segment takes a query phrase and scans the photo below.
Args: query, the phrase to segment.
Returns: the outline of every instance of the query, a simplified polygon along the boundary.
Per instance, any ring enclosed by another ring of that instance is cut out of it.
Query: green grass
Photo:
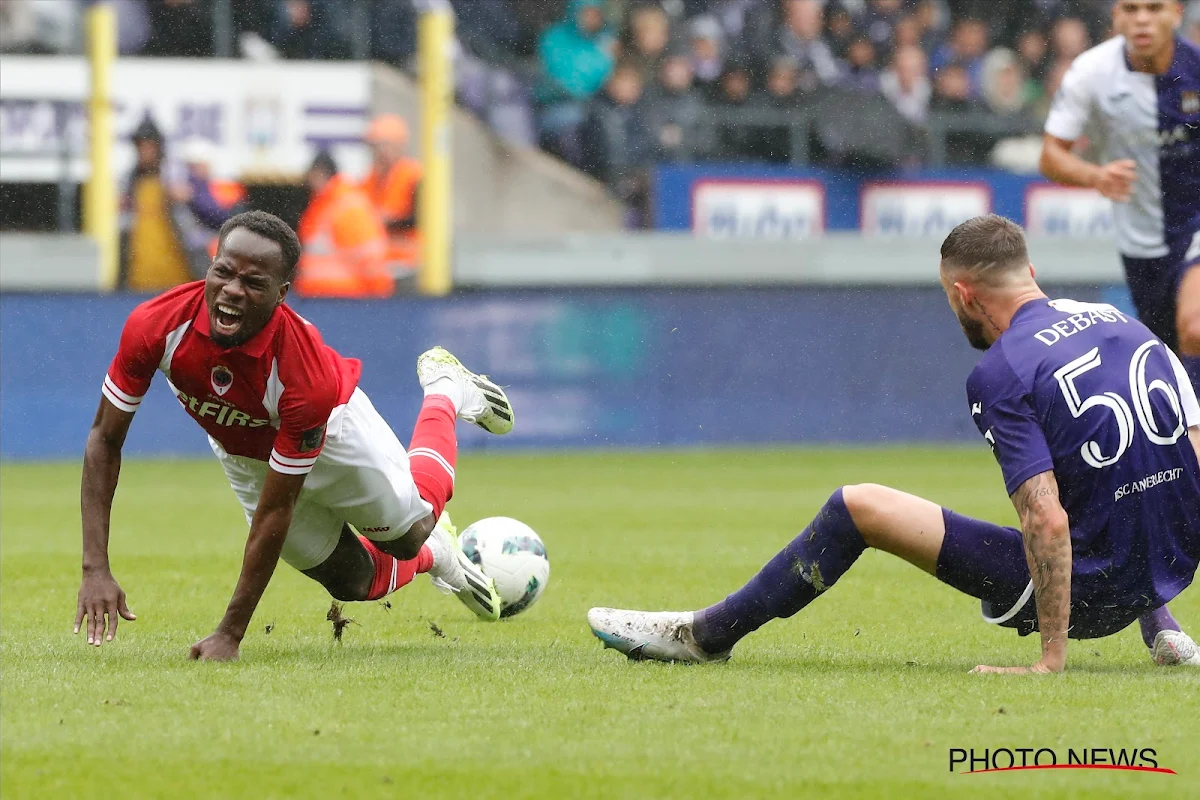
[[[463,457],[452,510],[459,525],[492,513],[520,517],[542,533],[554,564],[548,592],[528,614],[494,625],[480,623],[423,579],[392,597],[392,606],[351,604],[344,644],[333,643],[322,588],[281,565],[234,665],[187,662],[187,649],[220,619],[240,562],[245,523],[216,462],[129,462],[125,466],[112,527],[113,565],[139,620],[121,624],[118,640],[96,651],[70,632],[78,581],[77,465],[5,465],[0,471],[2,788],[5,797],[629,797],[876,796],[1064,797],[1200,796],[1200,674],[1153,667],[1134,629],[1105,640],[1073,644],[1067,674],[1044,678],[967,675],[976,663],[1029,664],[1037,643],[981,623],[977,603],[884,554],[868,552],[838,586],[796,618],[771,624],[739,646],[732,662],[711,668],[630,663],[590,637],[584,615],[593,604],[659,608],[699,608],[737,587],[797,532],[841,483],[872,480],[913,491],[972,515],[1012,522],[994,462],[978,450],[889,449],[677,452]],[[1092,772],[948,774],[948,749],[1002,747],[1150,747],[1178,776]],[[1200,594],[1194,588],[1172,604],[1178,617],[1200,630]]]

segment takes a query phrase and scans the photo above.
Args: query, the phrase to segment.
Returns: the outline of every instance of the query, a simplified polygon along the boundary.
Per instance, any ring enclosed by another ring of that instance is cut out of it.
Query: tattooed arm
[[[1019,486],[1011,498],[1020,519],[1027,560],[1033,585],[1042,643],[1042,657],[1030,668],[1010,668],[976,667],[976,672],[1060,672],[1065,668],[1070,609],[1072,554],[1068,517],[1060,502],[1058,485],[1053,471],[1046,471],[1031,477]]]

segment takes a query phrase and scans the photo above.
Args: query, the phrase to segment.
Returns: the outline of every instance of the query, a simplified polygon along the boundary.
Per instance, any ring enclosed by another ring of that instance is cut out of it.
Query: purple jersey
[[[1073,557],[1073,597],[1084,602],[1155,608],[1167,602],[1190,584],[1200,561],[1200,469],[1186,429],[1200,424],[1200,405],[1178,359],[1141,323],[1107,305],[1040,299],[1023,305],[971,374],[967,386],[971,414],[999,462],[1010,496],[1027,478],[1053,469],[1070,523]]]

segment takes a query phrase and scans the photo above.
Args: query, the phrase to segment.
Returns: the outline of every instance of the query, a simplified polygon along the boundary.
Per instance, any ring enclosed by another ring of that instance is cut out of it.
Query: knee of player
[[[417,557],[423,545],[436,526],[436,519],[430,514],[414,523],[404,535],[388,542],[377,542],[376,544],[380,549],[396,558],[403,560],[409,560]]]
[[[351,577],[342,578],[335,582],[331,582],[325,587],[333,599],[343,602],[353,602],[366,600],[370,591],[372,576],[368,573],[362,580]]]
[[[870,530],[874,527],[872,523],[885,509],[885,488],[877,484],[866,483],[860,484],[843,486],[840,490],[843,502],[853,521],[860,531]],[[869,540],[867,544],[872,545]]]
[[[1192,356],[1200,356],[1200,310],[1179,320],[1178,327],[1179,348],[1181,355]]]

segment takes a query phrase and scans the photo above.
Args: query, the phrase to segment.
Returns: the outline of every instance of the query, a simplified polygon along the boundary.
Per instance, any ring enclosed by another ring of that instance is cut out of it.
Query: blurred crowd
[[[418,161],[409,156],[409,125],[399,116],[383,114],[372,119],[365,137],[373,155],[370,170],[360,181],[344,175],[330,152],[318,151],[305,176],[309,197],[296,229],[303,248],[294,289],[304,295],[332,297],[385,297],[412,284],[422,255],[417,213],[422,170]],[[216,252],[218,231],[230,217],[245,210],[246,189],[236,182],[214,179],[211,169],[214,154],[210,143],[200,138],[184,141],[175,153],[168,153],[166,140],[153,118],[147,115],[131,134],[137,161],[121,190],[121,287],[135,291],[157,291],[203,277]]]
[[[220,27],[237,56],[259,59],[370,58],[413,69],[419,9],[436,4],[451,8],[456,16],[458,102],[482,116],[505,139],[541,147],[610,185],[635,211],[644,205],[649,165],[667,162],[790,162],[802,157],[811,162],[857,167],[918,165],[927,158],[935,121],[951,118],[1003,124],[942,126],[939,135],[948,163],[994,163],[1019,169],[1036,159],[1036,134],[1066,69],[1076,56],[1109,35],[1111,0],[235,0],[109,0],[118,11],[120,51],[125,54],[202,57],[217,54]],[[0,48],[7,52],[59,52],[77,45],[81,0],[5,0],[0,5]],[[1200,42],[1200,0],[1188,0],[1183,34]],[[218,4],[232,11],[221,26],[212,24]],[[1004,140],[1016,131],[1030,137]]]

